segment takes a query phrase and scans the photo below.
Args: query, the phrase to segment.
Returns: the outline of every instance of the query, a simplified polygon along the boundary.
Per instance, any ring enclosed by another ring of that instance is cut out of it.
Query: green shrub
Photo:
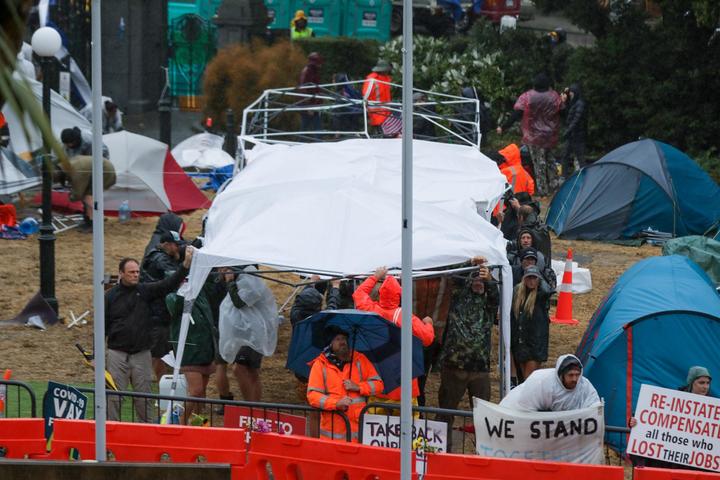
[[[323,57],[324,63],[321,70],[321,80],[325,83],[331,83],[334,73],[346,73],[351,80],[359,80],[368,75],[377,61],[379,43],[374,40],[343,37],[320,37],[302,39],[294,42],[302,48],[306,55],[312,52],[317,52]]]

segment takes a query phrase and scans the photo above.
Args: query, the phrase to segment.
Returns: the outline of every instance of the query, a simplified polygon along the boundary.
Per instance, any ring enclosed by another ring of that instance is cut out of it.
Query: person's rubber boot
[[[220,400],[230,400],[230,401],[234,400],[234,395],[232,394],[228,394],[230,395],[221,395],[219,396]],[[219,415],[224,415],[224,405],[220,405],[215,409],[215,413]]]
[[[83,223],[79,225],[78,230],[84,233],[92,233],[93,229],[93,221],[86,216],[84,216],[83,219]]]

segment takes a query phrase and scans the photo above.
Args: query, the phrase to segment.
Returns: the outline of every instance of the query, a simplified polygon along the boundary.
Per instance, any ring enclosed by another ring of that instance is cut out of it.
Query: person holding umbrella
[[[387,275],[388,267],[379,267],[372,276],[368,277],[356,290],[353,294],[353,299],[358,310],[374,312],[398,327],[402,326],[400,305],[402,289],[396,278]],[[428,347],[433,343],[435,336],[432,318],[428,316],[422,319],[412,314],[412,335],[421,341],[423,347]],[[377,396],[380,402],[387,403],[399,403],[401,398],[400,387],[386,393],[379,393]],[[421,392],[417,379],[414,378],[412,387],[413,405],[417,405],[417,399]],[[373,300],[370,295],[373,289],[379,282],[383,282],[378,291],[379,295],[378,301]],[[379,411],[378,413],[382,414],[387,412]]]
[[[310,405],[325,411],[321,414],[320,436],[334,440],[344,441],[346,437],[346,427],[343,421],[332,412],[336,411],[345,412],[349,420],[353,442],[358,442],[359,416],[369,397],[383,391],[384,385],[373,363],[363,354],[355,350],[351,350],[348,341],[349,333],[336,325],[330,325],[324,329],[329,343],[316,359],[312,361],[307,391],[307,398]]]

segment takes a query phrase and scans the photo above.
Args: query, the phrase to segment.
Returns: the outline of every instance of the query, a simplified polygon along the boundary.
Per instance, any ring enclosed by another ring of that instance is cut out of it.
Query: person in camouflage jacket
[[[442,353],[440,358],[441,366],[441,383],[439,391],[439,404],[440,408],[456,409],[466,391],[472,396],[490,400],[490,382],[489,375],[492,326],[495,321],[499,298],[497,284],[493,282],[489,269],[482,265],[487,262],[481,257],[474,257],[470,264],[479,266],[479,270],[464,278],[456,280],[448,320],[448,324]],[[451,422],[452,418],[439,420]]]

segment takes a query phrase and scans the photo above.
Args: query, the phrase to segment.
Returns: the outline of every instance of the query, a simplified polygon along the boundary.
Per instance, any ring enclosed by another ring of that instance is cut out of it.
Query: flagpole
[[[401,418],[400,422],[401,468],[401,480],[408,480],[412,479],[412,347],[412,307],[413,289],[412,270],[413,186],[412,150],[413,130],[413,32],[412,13],[413,1],[403,0],[403,44],[402,49],[403,65],[402,112],[402,264],[402,278],[401,379]]]
[[[96,461],[106,461],[106,417],[105,364],[104,275],[104,213],[103,178],[102,99],[101,38],[101,0],[92,0],[91,14],[92,36],[91,56],[92,60],[92,132],[93,136],[92,163],[93,221],[93,293],[94,323],[94,405]]]

